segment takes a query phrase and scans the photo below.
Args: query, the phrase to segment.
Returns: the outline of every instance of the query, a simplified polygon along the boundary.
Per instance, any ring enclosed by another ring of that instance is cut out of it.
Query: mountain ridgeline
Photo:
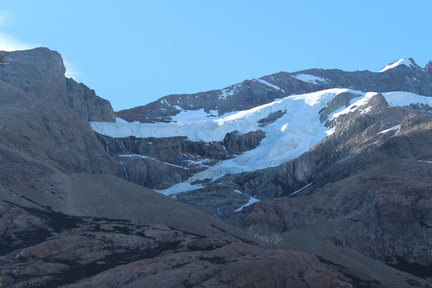
[[[109,102],[99,97],[88,87],[64,76],[65,70],[61,56],[45,47],[30,50],[0,53],[0,287],[11,287],[432,287],[432,125],[432,63],[421,69],[412,59],[401,59],[384,67],[380,72],[312,69],[291,73],[284,72],[245,81],[223,89],[187,95],[170,95],[140,107],[114,112]]]
[[[229,112],[245,110],[291,95],[308,93],[333,88],[348,88],[363,91],[385,92],[394,91],[406,91],[421,95],[432,96],[432,62],[428,63],[425,68],[419,67],[411,57],[408,61],[413,65],[400,65],[382,72],[358,71],[350,72],[334,69],[329,70],[321,69],[310,69],[292,73],[282,72],[256,79],[250,79],[223,89],[193,94],[169,95],[146,105],[116,112],[117,116],[129,122],[138,121],[143,123],[162,122],[171,122],[171,117],[183,110],[194,110],[203,109],[207,112],[215,111],[219,116]]]

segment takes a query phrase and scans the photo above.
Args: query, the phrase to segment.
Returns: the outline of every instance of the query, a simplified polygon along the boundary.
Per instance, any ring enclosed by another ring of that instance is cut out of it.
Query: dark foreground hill
[[[124,179],[125,164],[118,161],[107,143],[89,127],[88,121],[115,122],[115,116],[108,102],[98,97],[86,86],[64,77],[64,68],[60,55],[44,47],[27,51],[0,52],[0,286],[5,287],[367,287],[430,287],[430,269],[431,221],[430,174],[429,161],[430,116],[421,110],[413,108],[395,108],[379,105],[367,115],[345,119],[345,127],[298,159],[275,167],[220,179],[226,185],[241,185],[261,194],[274,194],[224,221],[205,212],[197,201],[190,205],[179,202]],[[256,137],[238,138],[233,136],[227,143],[244,143],[232,146],[231,154],[240,153],[255,146]],[[376,139],[371,136],[373,132],[400,120],[402,124],[397,138],[388,134]],[[292,187],[302,185],[304,181],[313,183],[294,197],[289,197]],[[150,160],[145,167],[155,169]],[[168,178],[170,170],[164,170],[158,166]],[[202,143],[189,149],[201,149]],[[275,190],[270,189],[271,185],[282,187]]]

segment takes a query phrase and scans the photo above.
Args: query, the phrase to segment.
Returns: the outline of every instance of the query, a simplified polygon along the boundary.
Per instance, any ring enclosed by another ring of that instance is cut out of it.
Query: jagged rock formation
[[[41,161],[50,166],[65,172],[92,172],[96,173],[105,172],[113,173],[113,160],[104,153],[102,145],[92,145],[96,139],[87,122],[89,118],[100,121],[114,121],[114,115],[112,109],[107,101],[98,97],[90,90],[84,86],[64,77],[65,70],[60,54],[52,52],[45,48],[19,52],[2,52],[0,55],[2,63],[0,63],[0,84],[2,88],[0,92],[0,126],[2,130],[2,136],[0,140],[1,148],[11,149],[18,153],[23,153]],[[81,109],[83,107],[93,107],[90,109]],[[73,110],[79,108],[82,110]]]
[[[166,189],[177,183],[184,181],[196,173],[216,164],[220,161],[232,158],[236,155],[255,148],[266,135],[263,131],[260,130],[244,134],[241,134],[236,131],[226,134],[225,138],[221,141],[206,142],[202,141],[190,141],[186,137],[148,138],[138,138],[133,136],[125,138],[114,138],[96,133],[99,139],[105,146],[105,150],[117,159],[124,167],[124,177],[133,182],[144,186],[151,189]]]

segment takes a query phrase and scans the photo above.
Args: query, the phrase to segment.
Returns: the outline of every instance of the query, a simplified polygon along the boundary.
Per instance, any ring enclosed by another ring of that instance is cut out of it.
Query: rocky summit
[[[65,70],[61,56],[45,47],[30,50],[0,53],[0,287],[352,287],[432,287],[432,136],[432,76],[431,63],[422,69],[413,59],[401,59],[383,67],[379,72],[312,69],[289,73],[283,72],[245,81],[223,89],[187,95],[170,95],[140,107],[114,112],[110,104],[85,85],[64,76]]]

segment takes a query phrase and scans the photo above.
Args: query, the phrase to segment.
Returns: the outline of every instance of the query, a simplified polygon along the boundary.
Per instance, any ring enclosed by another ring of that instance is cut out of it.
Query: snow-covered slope
[[[285,138],[292,138],[292,135],[286,136],[294,131],[299,131],[293,134],[303,135],[314,129],[312,128],[319,124],[319,110],[325,107],[330,100],[336,95],[343,92],[349,91],[349,89],[331,89],[308,94],[291,96],[248,110],[231,113],[222,117],[212,117],[202,110],[185,110],[174,118],[176,122],[168,123],[121,123],[94,122],[90,122],[92,129],[97,133],[115,138],[119,138],[133,136],[143,138],[154,137],[158,138],[184,136],[193,141],[203,141],[207,142],[216,141],[222,141],[227,133],[235,131],[242,133],[246,133],[260,129],[258,121],[267,117],[273,112],[282,111],[286,112],[284,116],[275,123],[282,123],[281,127],[277,124],[272,124],[263,129],[270,135],[285,135]],[[323,139],[319,135],[317,139]]]
[[[416,66],[411,59],[406,58],[402,58],[388,65],[387,65],[380,70],[380,72],[383,72],[401,65],[404,65],[408,67],[412,67]]]
[[[376,93],[371,92],[367,93],[348,89],[329,89],[321,91],[299,95],[294,95],[248,110],[236,112],[222,117],[208,117],[212,114],[197,110],[184,111],[177,116],[174,123],[119,123],[91,122],[90,124],[94,131],[107,136],[118,138],[132,136],[142,138],[155,137],[159,138],[168,137],[184,136],[193,141],[222,141],[227,133],[237,131],[243,134],[260,129],[265,132],[266,136],[256,148],[246,152],[232,159],[222,161],[218,164],[192,176],[186,181],[161,192],[168,195],[196,189],[202,186],[190,184],[197,181],[207,179],[215,180],[225,175],[257,170],[275,166],[299,156],[312,147],[321,140],[333,132],[320,121],[320,113],[335,96],[341,93],[349,92],[359,96],[351,100],[350,105],[341,108],[330,115],[329,119],[361,109],[363,113],[368,111],[367,103]],[[423,103],[432,106],[432,98],[405,92],[391,92],[383,94],[390,106],[400,106],[412,103]],[[261,127],[259,121],[278,111],[283,111],[284,115],[268,125]]]

